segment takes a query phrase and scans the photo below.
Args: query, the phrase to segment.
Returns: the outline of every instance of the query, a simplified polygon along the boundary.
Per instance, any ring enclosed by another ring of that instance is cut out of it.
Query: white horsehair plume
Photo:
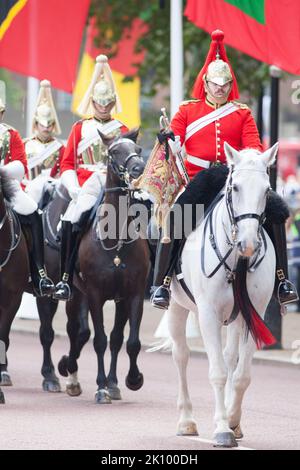
[[[116,102],[112,112],[118,113],[121,112],[121,105],[116,88],[112,73],[109,65],[107,56],[103,54],[97,55],[94,71],[90,83],[82,100],[77,109],[78,113],[82,116],[92,116],[94,113],[94,109],[92,103],[92,98],[95,86],[100,79],[103,78],[107,81],[112,90],[115,94],[116,98]]]
[[[32,128],[33,132],[35,132],[36,123],[38,118],[39,110],[40,109],[48,107],[48,112],[51,116],[54,122],[54,133],[57,135],[61,134],[61,129],[56,111],[53,100],[51,89],[51,82],[48,80],[42,80],[40,83],[40,88],[37,100],[35,114],[33,119]],[[47,109],[43,109],[44,112]]]

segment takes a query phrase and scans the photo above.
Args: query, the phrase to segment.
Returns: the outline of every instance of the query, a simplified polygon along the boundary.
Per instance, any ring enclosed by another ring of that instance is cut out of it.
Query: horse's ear
[[[275,162],[277,153],[278,151],[279,143],[277,142],[269,149],[262,154],[262,157],[266,164],[268,166],[272,165]]]
[[[123,137],[127,138],[131,140],[136,143],[140,128],[138,127],[131,129],[130,131],[125,134],[123,134]]]
[[[98,132],[101,138],[103,143],[108,147],[115,139],[115,136],[111,138],[109,137],[108,137],[100,131],[98,129]]]
[[[226,142],[224,142],[224,151],[226,156],[227,162],[230,165],[235,165],[239,162],[241,157],[240,156],[239,152],[231,146]]]

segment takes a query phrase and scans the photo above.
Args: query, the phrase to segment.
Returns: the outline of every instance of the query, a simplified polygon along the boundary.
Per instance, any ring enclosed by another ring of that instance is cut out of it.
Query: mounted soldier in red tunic
[[[224,142],[228,143],[237,150],[251,148],[262,152],[262,146],[254,119],[248,106],[235,101],[239,96],[237,82],[227,57],[223,41],[224,35],[222,31],[214,31],[212,35],[212,42],[205,63],[196,80],[193,91],[194,100],[183,102],[171,122],[171,126],[175,139],[180,141],[181,145],[185,147],[186,157],[185,164],[189,177],[193,178],[182,195],[178,199],[176,203],[182,206],[186,204],[202,204],[206,207],[211,203],[217,194],[224,186],[228,172],[224,150]],[[272,192],[267,204],[267,214],[266,229],[274,244],[277,257],[276,278],[277,293],[280,304],[285,304],[298,299],[295,287],[288,279],[285,228],[284,222],[288,216],[288,210],[285,204],[277,194]],[[173,260],[179,248],[174,239],[174,227],[171,227],[171,243],[160,243],[158,247],[155,267],[153,287],[152,304],[159,308],[168,308],[170,297],[169,289],[172,272]]]
[[[61,182],[67,189],[72,200],[63,218],[62,229],[61,264],[61,281],[56,285],[55,299],[62,300],[69,300],[71,296],[73,273],[80,233],[86,222],[87,216],[95,204],[106,179],[107,148],[100,136],[99,131],[109,138],[116,137],[129,131],[125,125],[110,115],[114,112],[121,112],[121,107],[106,55],[99,55],[96,60],[95,70],[90,84],[78,109],[79,115],[90,116],[75,123],[71,131],[61,163]]]
[[[54,290],[54,284],[46,275],[44,264],[44,240],[42,222],[39,214],[37,211],[37,203],[22,190],[21,183],[23,177],[28,174],[27,159],[23,143],[19,133],[13,128],[2,121],[5,110],[5,100],[4,93],[0,97],[0,161],[5,167],[5,174],[11,178],[11,183],[16,193],[12,202],[12,208],[18,214],[26,240],[28,247],[32,283],[35,296],[48,296],[52,294]]]

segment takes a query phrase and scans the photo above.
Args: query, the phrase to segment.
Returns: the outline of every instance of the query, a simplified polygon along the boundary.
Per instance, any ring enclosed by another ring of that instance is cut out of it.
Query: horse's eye
[[[268,195],[270,193],[271,189],[271,187],[268,187],[266,190],[266,195]]]
[[[238,192],[239,190],[238,186],[235,184],[232,186],[233,190],[233,191]]]

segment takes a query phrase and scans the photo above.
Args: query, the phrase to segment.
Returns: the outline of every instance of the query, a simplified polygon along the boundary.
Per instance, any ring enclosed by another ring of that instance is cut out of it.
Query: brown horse
[[[140,156],[141,148],[135,144],[138,130],[116,139],[107,139],[101,135],[103,141],[108,147],[108,156],[107,175],[104,200],[100,208],[100,217],[97,227],[104,221],[108,211],[113,208],[117,217],[116,221],[115,234],[104,240],[102,236],[97,236],[95,224],[83,235],[79,249],[77,270],[81,274],[75,278],[75,283],[87,300],[95,331],[94,346],[98,361],[96,403],[111,403],[111,399],[121,399],[117,376],[117,358],[123,342],[125,324],[129,321],[130,331],[127,343],[127,351],[130,361],[129,371],[126,380],[126,386],[132,390],[137,390],[143,386],[143,376],[140,372],[137,365],[137,359],[140,349],[139,330],[142,317],[144,295],[149,266],[149,256],[147,240],[140,237],[123,237],[122,228],[119,222],[119,208],[120,196],[125,197],[128,209],[130,208],[133,192],[130,188],[130,181],[138,176],[143,172],[144,164]],[[78,346],[79,316],[78,301],[83,297],[78,289],[74,288],[73,298],[67,303],[68,331],[70,342],[69,356],[63,356],[58,367],[61,374],[68,377],[67,392],[73,396],[81,394],[81,388],[77,378],[78,367],[77,362],[80,352]],[[111,360],[109,372],[107,376],[104,367],[104,354],[107,347],[107,337],[105,333],[103,319],[103,305],[108,300],[115,300],[115,321],[110,337]],[[128,215],[125,222],[133,222]]]
[[[22,300],[22,294],[28,286],[29,272],[29,264],[28,253],[25,239],[22,233],[19,222],[11,210],[9,202],[13,199],[14,195],[10,180],[5,173],[5,169],[0,169],[0,344],[1,350],[5,349],[5,354],[9,346],[9,336],[11,325]],[[6,385],[10,384],[9,377],[7,373],[7,358],[0,358],[1,385]],[[0,403],[5,403],[4,395],[0,388]]]

